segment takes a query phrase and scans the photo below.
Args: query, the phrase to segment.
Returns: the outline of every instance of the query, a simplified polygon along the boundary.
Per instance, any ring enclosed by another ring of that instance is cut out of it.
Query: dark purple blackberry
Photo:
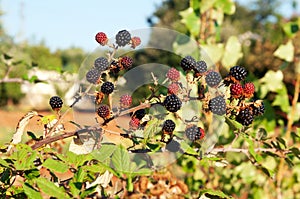
[[[171,141],[167,143],[166,148],[168,151],[173,152],[178,152],[180,149],[180,143],[172,139]]]
[[[54,96],[50,98],[49,103],[52,109],[54,110],[58,110],[62,108],[63,103],[62,99],[58,96]]]
[[[187,56],[182,59],[180,64],[184,71],[191,70],[195,68],[196,64],[196,62],[194,58],[190,56]]]
[[[122,64],[123,68],[127,70],[128,69],[132,66],[133,62],[133,59],[131,57],[125,56],[123,58],[122,56],[120,63],[121,61],[121,66]]]
[[[93,84],[97,84],[100,77],[100,73],[99,70],[95,69],[97,68],[93,68],[89,70],[86,74],[86,78],[88,82]]]
[[[230,69],[229,75],[235,78],[236,80],[241,81],[245,79],[247,75],[247,72],[245,68],[240,66],[235,66],[231,68]]]
[[[251,105],[252,111],[254,116],[263,115],[265,111],[265,107],[263,102],[259,102],[261,103],[255,103]]]
[[[108,60],[104,57],[100,57],[98,58],[94,61],[94,65],[96,69],[97,69],[101,72],[107,70],[109,66],[109,64]]]
[[[101,86],[101,92],[105,94],[107,94],[107,95],[112,93],[114,89],[114,84],[110,82],[106,81],[108,82],[104,82]]]
[[[199,140],[203,138],[205,134],[203,129],[202,128],[195,125],[190,125],[192,126],[188,126],[185,130],[185,133],[188,139],[194,142],[194,141]]]
[[[172,95],[167,96],[163,103],[164,106],[168,111],[173,112],[177,112],[181,107],[182,103],[180,99],[174,94],[170,94]]]
[[[131,39],[131,34],[126,30],[122,30],[118,32],[116,36],[116,42],[118,46],[122,46],[121,47],[126,45],[129,44],[129,43]]]
[[[237,121],[243,125],[245,126],[249,126],[253,121],[254,119],[252,111],[251,112],[250,108],[247,107],[241,110],[240,111],[236,118],[236,122]]]
[[[209,71],[205,78],[207,85],[211,87],[215,87],[221,82],[222,78],[220,74],[218,72],[214,71],[210,71],[210,73]]]
[[[214,98],[212,98],[209,102],[209,110],[210,110],[215,114],[220,115],[224,115],[226,112],[226,104],[225,100],[222,96],[218,96]]]
[[[195,66],[194,69],[195,73],[203,73],[207,71],[207,65],[205,61],[201,60],[202,61],[197,61]]]
[[[110,108],[106,105],[103,105],[99,106],[99,107],[97,111],[97,114],[102,118],[105,120],[106,119],[110,117]]]
[[[174,130],[176,126],[174,122],[171,120],[169,119],[165,121],[163,125],[163,129],[162,127],[163,132],[172,133]]]
[[[136,111],[135,112],[132,117],[132,118],[136,118],[140,120],[146,115],[146,110],[144,109],[140,109]]]

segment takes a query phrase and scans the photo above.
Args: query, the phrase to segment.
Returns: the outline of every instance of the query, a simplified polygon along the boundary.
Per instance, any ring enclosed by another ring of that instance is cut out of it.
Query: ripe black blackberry
[[[140,109],[136,111],[135,111],[132,117],[132,118],[136,118],[140,120],[146,115],[146,110],[144,109]]]
[[[168,151],[173,152],[178,152],[180,149],[180,143],[172,139],[171,141],[167,143],[166,148]]]
[[[109,118],[110,116],[110,108],[106,105],[100,105],[97,111],[97,114],[102,118],[105,120]]]
[[[185,129],[185,131],[186,137],[190,140],[194,142],[194,141],[199,140],[203,138],[205,134],[204,130],[202,128],[195,125],[191,125],[189,126]]]
[[[185,71],[194,69],[196,65],[196,62],[194,58],[190,56],[188,56],[184,57],[181,61],[180,64],[183,69],[184,71],[185,69]]]
[[[116,41],[117,45],[122,47],[128,44],[129,44],[129,43],[131,40],[131,34],[126,30],[122,30],[118,32],[116,36]]]
[[[207,65],[205,61],[201,60],[202,61],[197,61],[195,66],[194,69],[194,70],[196,74],[199,73],[201,73],[199,74],[203,73],[207,71]]]
[[[236,121],[240,123],[245,126],[249,126],[253,121],[254,119],[253,114],[250,108],[248,107],[244,108],[239,111],[239,113],[236,118]]]
[[[265,107],[263,102],[256,102],[253,104],[251,104],[252,111],[254,116],[263,115],[265,111]]]
[[[246,77],[248,73],[244,67],[239,66],[235,66],[231,68],[230,69],[229,73],[225,79],[224,77],[224,84],[228,86],[231,83],[239,83],[239,82],[244,80]]]
[[[101,86],[101,91],[103,94],[107,94],[107,95],[112,93],[114,89],[114,84],[108,81],[106,82],[104,82]]]
[[[98,84],[98,81],[100,77],[100,73],[99,70],[95,69],[97,68],[93,68],[89,70],[86,74],[86,78],[88,82],[94,84]]]
[[[212,98],[209,102],[209,110],[213,112],[215,114],[220,115],[224,115],[226,112],[226,104],[225,100],[222,96],[218,96],[214,98]]]
[[[176,126],[174,122],[171,120],[169,119],[165,121],[163,125],[162,130],[164,133],[172,133],[174,130]]]
[[[94,65],[96,69],[97,69],[101,72],[107,70],[109,66],[109,64],[108,60],[104,57],[100,57],[98,58],[94,61]]]
[[[211,87],[215,87],[221,82],[222,78],[220,74],[218,72],[214,71],[210,71],[210,73],[209,71],[205,78],[207,85]]]
[[[164,106],[168,111],[173,112],[177,112],[181,107],[182,103],[180,99],[174,94],[170,94],[172,95],[167,96],[163,103]]]
[[[52,109],[55,110],[60,110],[62,107],[63,103],[62,99],[58,96],[54,96],[50,98],[49,103]]]

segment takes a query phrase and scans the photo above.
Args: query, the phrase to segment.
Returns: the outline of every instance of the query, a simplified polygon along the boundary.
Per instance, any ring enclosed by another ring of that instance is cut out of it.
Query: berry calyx
[[[125,94],[121,96],[120,99],[120,104],[122,108],[126,108],[130,107],[132,103],[132,99],[131,95]]]
[[[237,99],[241,97],[243,93],[243,88],[241,84],[237,83],[236,84],[232,84],[230,87],[230,91],[231,97]]]
[[[243,89],[244,97],[246,98],[250,98],[254,95],[255,89],[255,87],[253,83],[251,82],[247,82],[249,83],[244,84]]]
[[[121,58],[121,62],[120,62],[123,68],[125,69],[129,69],[131,67],[133,63],[133,59],[131,57],[125,56]]]
[[[211,111],[215,114],[220,115],[224,115],[226,112],[226,104],[225,100],[222,96],[218,96],[214,98],[212,98],[209,102],[209,107],[210,111]]]
[[[140,120],[137,118],[131,118],[130,122],[129,123],[129,127],[134,130],[138,129],[138,128],[140,124]]]
[[[205,80],[208,86],[213,87],[214,87],[218,86],[222,79],[221,75],[217,72],[215,71],[212,71],[208,72],[208,73],[205,78]]]
[[[90,69],[86,74],[86,80],[90,83],[94,84],[98,84],[99,83],[98,81],[100,77],[100,71],[98,69],[94,68]]]
[[[163,133],[170,134],[173,132],[176,126],[174,122],[175,121],[173,121],[169,119],[165,121],[164,121],[162,129]]]
[[[109,118],[110,118],[110,108],[106,105],[100,105],[97,111],[97,114],[102,118],[105,120]]]
[[[196,65],[196,62],[194,58],[188,55],[189,56],[184,57],[181,61],[180,64],[184,71],[186,71],[194,69]]]
[[[94,67],[100,71],[101,72],[107,70],[109,66],[109,64],[108,60],[104,57],[101,57],[97,58],[94,62]]]
[[[131,47],[134,49],[141,44],[141,39],[140,38],[135,36],[136,37],[132,37],[131,40]]]
[[[101,86],[101,91],[102,93],[107,95],[112,93],[114,89],[114,84],[108,81],[106,82],[104,82]]]
[[[49,103],[52,109],[56,111],[60,110],[61,109],[63,104],[63,100],[58,96],[52,96],[49,101]]]
[[[168,111],[173,112],[177,112],[181,107],[182,103],[180,99],[174,94],[170,94],[172,95],[167,96],[163,103],[164,106]]]
[[[185,134],[188,139],[193,142],[204,138],[205,134],[204,128],[203,130],[202,128],[195,125],[191,125],[189,126],[185,129]]]
[[[98,32],[95,37],[95,39],[99,44],[103,46],[107,44],[108,40],[107,35],[103,32]]]
[[[177,94],[178,93],[180,88],[178,84],[176,83],[171,83],[168,87],[168,93],[171,94]]]
[[[167,78],[174,82],[178,81],[180,78],[180,73],[177,69],[173,68],[170,68],[167,73],[166,76]]]
[[[122,30],[117,33],[115,38],[116,40],[117,45],[122,47],[128,44],[129,44],[129,43],[131,40],[131,34],[126,30]]]

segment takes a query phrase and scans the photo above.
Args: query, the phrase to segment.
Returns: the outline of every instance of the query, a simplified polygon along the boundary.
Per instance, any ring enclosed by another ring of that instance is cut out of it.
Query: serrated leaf
[[[201,190],[199,194],[199,196],[205,195],[209,197],[209,196],[213,196],[211,197],[209,198],[213,198],[212,197],[216,198],[214,197],[223,198],[229,199],[230,197],[221,191],[220,190],[204,189],[205,190]]]
[[[229,68],[236,64],[239,59],[243,56],[241,43],[239,42],[237,37],[235,36],[230,36],[226,43],[224,54],[222,60],[222,65],[226,67],[229,71]]]
[[[193,9],[193,8],[190,7],[185,10],[178,13],[182,17],[181,22],[186,25],[186,26],[190,32],[193,36],[197,36],[199,34],[200,28],[200,23],[199,16],[197,16]]]
[[[274,56],[275,56],[288,62],[292,62],[294,58],[294,47],[292,41],[293,40],[289,40],[286,44],[281,44],[278,49],[274,52]]]
[[[40,193],[31,187],[28,183],[24,183],[23,188],[25,193],[28,197],[30,199],[42,199],[42,197]]]
[[[112,156],[112,164],[113,164],[116,171],[121,173],[125,173],[130,172],[130,158],[127,150],[121,145],[119,145],[114,152]]]
[[[66,161],[70,164],[74,165],[76,167],[82,166],[85,162],[91,160],[93,157],[89,154],[76,154],[70,151],[68,151],[66,155],[66,160],[64,161]]]
[[[92,154],[92,156],[96,158],[98,161],[103,162],[109,158],[110,158],[112,154],[113,154],[117,147],[116,145],[110,144],[102,144],[101,148],[93,151]]]
[[[46,160],[42,165],[47,168],[54,172],[64,173],[67,172],[68,168],[68,166],[64,163],[60,161],[51,159],[46,159]]]
[[[244,128],[242,127],[244,126],[240,123],[225,116],[225,121],[231,129],[235,131],[236,130]]]
[[[41,190],[43,192],[49,196],[51,196],[59,198],[69,198],[67,194],[65,193],[63,188],[61,187],[56,186],[53,182],[49,181],[45,178],[37,178],[36,181],[38,186]]]

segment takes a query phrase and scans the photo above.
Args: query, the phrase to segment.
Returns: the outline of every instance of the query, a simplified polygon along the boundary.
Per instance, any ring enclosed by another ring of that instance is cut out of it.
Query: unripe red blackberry
[[[163,133],[167,133],[168,134],[172,133],[175,129],[176,125],[172,120],[168,119],[169,120],[164,121],[162,129]]]
[[[171,141],[167,143],[166,148],[168,151],[173,152],[174,152],[174,153],[179,151],[180,149],[180,143],[172,139]]]
[[[133,49],[140,45],[141,41],[141,39],[140,38],[135,36],[136,37],[132,37],[131,40],[131,46]]]
[[[94,84],[98,84],[98,81],[100,77],[100,71],[95,68],[93,68],[89,70],[86,74],[86,80],[90,83]]]
[[[117,45],[122,47],[128,44],[129,44],[129,43],[131,39],[131,34],[126,30],[123,30],[119,31],[116,35],[116,39],[115,37]]]
[[[106,82],[104,82],[101,86],[101,91],[103,94],[107,94],[107,95],[112,93],[114,89],[114,84],[108,81]]]
[[[108,40],[108,39],[105,33],[103,32],[98,32],[95,37],[95,39],[99,44],[103,46],[107,44]]]
[[[243,89],[244,97],[246,98],[250,98],[254,95],[255,89],[255,87],[253,83],[251,82],[247,82],[249,83],[244,84]]]
[[[216,96],[218,97],[212,98],[209,102],[209,109],[215,114],[220,115],[224,115],[226,112],[226,104],[225,99],[221,96]]]
[[[130,107],[132,103],[132,99],[131,95],[125,94],[121,96],[120,99],[120,103],[121,107],[126,108]]]
[[[109,64],[108,60],[104,57],[100,57],[98,58],[94,61],[94,65],[96,69],[97,69],[101,72],[107,70],[109,66]]]
[[[102,118],[105,120],[109,118],[110,118],[110,108],[106,105],[100,105],[97,111],[97,114]]]
[[[193,141],[193,142],[198,140],[203,139],[204,135],[205,137],[205,132],[202,128],[195,125],[192,125],[188,126],[185,130],[186,137],[191,141]]]
[[[180,73],[177,69],[173,68],[170,68],[167,73],[166,76],[167,78],[174,82],[178,81],[180,78]]]
[[[221,75],[217,72],[215,71],[212,71],[208,72],[208,73],[205,78],[207,85],[211,87],[215,87],[218,86],[222,79]]]
[[[232,84],[230,87],[230,91],[231,97],[235,98],[236,99],[240,98],[242,96],[243,92],[243,88],[241,84],[237,83],[236,84]]]
[[[62,99],[58,96],[52,96],[49,101],[49,103],[52,109],[57,111],[61,109],[63,104],[63,103]]]
[[[171,83],[168,87],[168,93],[171,94],[177,94],[178,93],[180,88],[178,84],[176,83]]]
[[[129,126],[130,128],[135,130],[138,129],[138,128],[140,124],[140,120],[137,118],[131,118],[130,123],[129,121]]]
[[[133,62],[133,59],[131,57],[125,56],[121,58],[121,64],[123,67],[123,68],[127,70],[128,69],[132,66]]]
[[[205,61],[201,60],[202,61],[197,61],[195,66],[194,69],[195,73],[200,75],[201,74],[205,73],[207,70],[207,65]]]
[[[248,107],[244,107],[246,108],[242,108],[239,112],[239,113],[236,118],[236,122],[237,121],[243,125],[245,126],[249,126],[252,123],[254,119],[253,114],[250,108]]]
[[[180,99],[174,94],[170,94],[172,95],[168,95],[164,101],[163,104],[166,109],[171,112],[177,112],[181,107],[182,103]]]
[[[188,56],[184,57],[181,61],[180,64],[184,71],[191,70],[195,68],[196,64],[196,62],[194,58],[190,56]]]

